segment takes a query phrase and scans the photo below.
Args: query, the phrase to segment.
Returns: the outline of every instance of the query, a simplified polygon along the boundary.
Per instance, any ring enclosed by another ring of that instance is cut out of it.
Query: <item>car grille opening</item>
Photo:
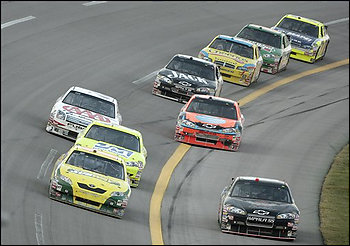
[[[80,188],[95,192],[101,194],[105,193],[106,191],[106,190],[99,188],[94,188],[90,187],[86,184],[82,183],[78,183],[78,185]]]
[[[78,201],[90,204],[95,206],[98,207],[100,206],[100,203],[87,199],[83,198],[77,196],[76,198],[75,196],[76,201]]]

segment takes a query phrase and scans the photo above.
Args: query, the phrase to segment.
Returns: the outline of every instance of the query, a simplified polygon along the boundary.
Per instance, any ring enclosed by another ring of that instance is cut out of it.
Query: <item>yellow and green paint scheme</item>
[[[222,75],[224,81],[233,83],[245,86],[248,86],[252,83],[257,81],[259,77],[263,61],[261,54],[257,45],[250,42],[246,40],[240,38],[223,35],[217,35],[208,45],[199,52],[198,57],[215,63],[219,66],[221,75]],[[249,57],[238,53],[234,51],[234,46],[239,46],[244,47],[251,52]],[[221,42],[227,47],[221,48]]]
[[[131,192],[131,190],[126,172],[126,166],[123,159],[111,154],[101,151],[76,145],[74,145],[68,151],[59,157],[55,164],[51,175],[49,187],[49,197],[53,199],[104,214],[119,218],[123,217]],[[85,157],[90,160],[98,160],[99,164],[103,163],[105,169],[109,165],[118,168],[118,174],[108,175],[109,171],[101,172],[93,169],[92,165],[85,163],[84,158],[75,158],[74,162],[72,161],[73,155],[80,155]]]

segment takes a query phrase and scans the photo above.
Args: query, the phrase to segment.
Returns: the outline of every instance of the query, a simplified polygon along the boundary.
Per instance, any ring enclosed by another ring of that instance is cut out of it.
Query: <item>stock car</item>
[[[299,221],[300,212],[293,199],[291,191],[287,183],[283,181],[275,179],[246,176],[240,176],[232,179],[231,185],[225,187],[221,194],[218,212],[218,220],[219,226],[222,232],[236,234],[269,238],[278,239],[292,240],[296,239]]]
[[[175,131],[174,140],[185,143],[226,150],[237,151],[240,146],[244,121],[244,117],[240,110],[239,106],[237,102],[226,98],[204,95],[199,95],[195,94],[191,98],[182,108],[178,116]]]
[[[116,124],[121,124],[122,118],[119,110],[118,103],[116,99],[107,95],[76,86],[72,86],[61,96],[56,101],[51,110],[45,131],[59,135],[72,140],[75,140],[78,134],[90,123],[94,120]]]
[[[102,122],[94,121],[85,128],[78,136],[75,143],[77,145],[88,147],[92,149],[96,149],[101,151],[105,151],[116,155],[125,161],[127,173],[129,177],[131,187],[138,187],[142,173],[146,165],[147,151],[144,145],[142,135],[139,131],[124,126],[111,124]]]
[[[126,171],[126,166],[124,160],[115,155],[98,150],[75,145],[72,146],[67,152],[59,157],[54,166],[50,180],[49,189],[49,196],[51,199],[66,203],[118,218],[122,218],[125,212],[131,192],[129,181]]]
[[[290,38],[292,49],[290,57],[292,58],[310,63],[314,63],[315,61],[323,59],[325,55],[330,41],[330,37],[327,32],[327,26],[321,22],[311,19],[291,14],[287,14],[280,19],[276,25],[271,28],[286,33]]]
[[[258,81],[260,75],[263,59],[260,53],[259,48],[257,45],[251,42],[237,37],[233,37],[225,35],[218,35],[204,48],[199,52],[198,56],[199,58],[213,62],[219,66],[221,75],[222,75],[224,81],[246,86],[250,86],[251,83]]]
[[[191,56],[176,53],[165,67],[160,70],[156,76],[152,90],[152,94],[178,101],[184,103],[188,101],[193,94],[199,94],[220,96],[223,84],[223,80],[218,67],[213,63]]]
[[[263,59],[263,62],[261,70],[263,72],[274,74],[281,71],[286,69],[289,62],[289,59],[292,48],[287,35],[282,32],[277,31],[270,28],[259,25],[253,24],[248,24],[242,28],[236,36],[250,41],[258,45]]]

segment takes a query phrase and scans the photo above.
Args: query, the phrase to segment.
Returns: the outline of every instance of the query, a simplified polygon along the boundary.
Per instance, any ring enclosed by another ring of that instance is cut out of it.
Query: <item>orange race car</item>
[[[183,107],[180,112],[177,121],[174,139],[180,142],[227,150],[233,151],[237,151],[240,146],[244,121],[244,117],[240,110],[238,103],[232,100],[220,97],[195,94],[190,99]]]

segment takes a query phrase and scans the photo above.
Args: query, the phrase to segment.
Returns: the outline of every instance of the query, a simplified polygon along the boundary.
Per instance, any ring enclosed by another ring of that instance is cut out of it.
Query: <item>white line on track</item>
[[[41,213],[35,213],[35,227],[37,243],[38,245],[42,245],[46,244],[44,242],[43,230],[42,223],[42,217]]]
[[[325,23],[325,25],[329,25],[336,24],[342,22],[349,21],[349,17],[345,17],[347,18],[344,18],[332,21]]]
[[[48,168],[58,152],[57,150],[53,149],[51,149],[48,155],[45,160],[41,166],[40,170],[37,176],[37,179],[41,179],[45,176],[48,169]],[[43,174],[43,172],[44,168],[45,170]]]
[[[4,27],[8,27],[15,24],[31,20],[37,18],[33,16],[28,16],[20,19],[15,20],[2,24],[1,25],[1,29],[6,28]]]
[[[149,79],[157,74],[160,70],[161,69],[157,70],[139,79],[132,82],[132,83],[136,84],[140,84],[147,81]]]
[[[90,1],[92,2],[88,2],[81,5],[87,6],[90,6],[100,4],[108,2],[106,1]]]

